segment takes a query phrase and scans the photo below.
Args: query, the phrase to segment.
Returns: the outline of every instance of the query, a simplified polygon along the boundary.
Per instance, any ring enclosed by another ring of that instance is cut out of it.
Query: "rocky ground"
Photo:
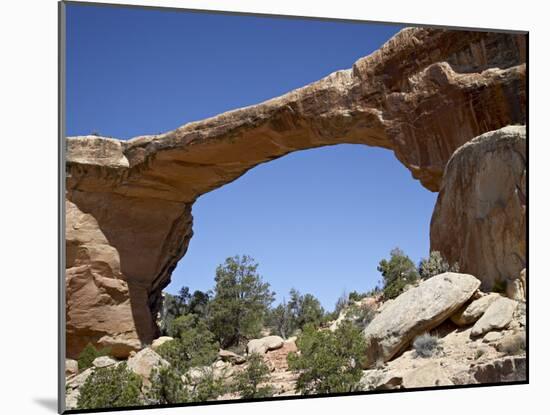
[[[509,292],[510,298],[498,293],[484,293],[479,290],[480,280],[468,274],[444,273],[421,282],[393,300],[384,301],[379,297],[368,297],[356,303],[357,307],[369,307],[373,312],[373,318],[363,330],[368,345],[367,357],[362,379],[362,387],[365,391],[521,381],[526,381],[526,306],[523,292]],[[297,351],[295,337],[285,340],[277,336],[267,336],[248,342],[247,353],[261,353],[271,371],[269,384],[274,388],[274,396],[295,395],[295,384],[298,374],[288,370],[287,354]],[[88,376],[97,368],[118,364],[122,361],[103,356],[95,359],[91,368],[79,373],[76,361],[66,360],[66,407],[75,409],[80,389]],[[222,378],[229,384],[236,373],[245,369],[247,356],[220,349],[217,361],[207,368],[191,368],[186,375],[188,379],[196,379],[206,370],[211,370],[215,377]],[[128,368],[140,375],[147,386],[153,368],[169,364],[154,351],[171,337],[162,337],[137,353],[133,352],[127,360]],[[432,354],[422,357],[415,348],[415,339],[426,332],[437,338],[437,346]],[[324,330],[333,330],[350,315],[345,308],[337,320]],[[227,393],[217,398],[223,400],[240,398],[235,393]],[[517,286],[525,287],[525,271],[518,278]]]

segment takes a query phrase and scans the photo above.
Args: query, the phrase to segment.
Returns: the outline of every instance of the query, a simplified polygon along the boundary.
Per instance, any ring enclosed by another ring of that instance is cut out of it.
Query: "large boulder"
[[[458,326],[465,326],[470,325],[476,322],[485,312],[492,303],[501,297],[501,295],[497,293],[489,293],[468,303],[451,316],[451,320]]]
[[[247,353],[249,354],[256,353],[260,354],[264,354],[268,351],[278,349],[284,346],[284,341],[281,337],[277,336],[267,336],[262,338],[250,340],[247,345]]]
[[[363,332],[367,343],[367,350],[366,363],[367,367],[373,366],[378,361],[384,362],[389,360],[408,346],[415,337],[437,326],[450,316],[471,298],[480,285],[480,281],[472,275],[447,272],[431,278],[410,289],[396,298],[392,303],[376,316]]]
[[[100,368],[112,366],[118,363],[117,362],[116,360],[108,356],[99,356],[93,360],[92,365],[97,368]]]
[[[127,364],[130,370],[142,377],[145,385],[150,384],[150,377],[153,369],[170,366],[170,364],[158,354],[150,348],[145,348],[128,359]]]
[[[497,130],[485,133],[463,145],[454,152],[446,167],[440,191],[431,222],[430,237],[432,250],[440,251],[449,263],[458,262],[460,270],[474,275],[482,280],[482,288],[487,291],[492,290],[496,284],[503,284],[510,279],[515,279],[526,266],[526,189],[526,155],[527,143],[525,126],[508,126]]]
[[[514,313],[518,305],[517,301],[505,297],[501,297],[492,303],[487,309],[481,318],[476,322],[471,331],[471,337],[476,337],[481,336],[490,331],[503,329],[507,327],[513,319]]]

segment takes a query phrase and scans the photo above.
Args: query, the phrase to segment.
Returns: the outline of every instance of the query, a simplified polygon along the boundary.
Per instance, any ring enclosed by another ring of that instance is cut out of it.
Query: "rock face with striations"
[[[298,150],[342,143],[354,143],[391,149],[397,157],[426,188],[439,192],[446,163],[456,149],[478,135],[511,124],[525,123],[526,77],[525,63],[526,41],[525,35],[468,31],[410,28],[400,32],[374,53],[357,61],[352,68],[336,72],[316,82],[260,104],[232,111],[201,121],[193,122],[161,135],[137,137],[127,141],[90,136],[67,138],[66,196],[67,200],[67,355],[73,357],[89,342],[97,346],[110,346],[120,358],[159,337],[153,317],[160,307],[162,289],[169,283],[172,270],[185,253],[192,234],[191,206],[199,196],[234,180],[255,166]],[[81,219],[94,229],[81,228]]]
[[[431,249],[439,251],[451,263],[458,262],[461,271],[475,275],[482,280],[482,288],[486,291],[492,290],[496,282],[502,283],[517,277],[526,265],[526,132],[524,126],[509,126],[504,128],[484,134],[468,142],[455,151],[446,168],[441,188],[431,222]]]
[[[81,211],[74,203],[66,200],[66,280],[67,356],[75,358],[89,342],[100,348],[110,347],[112,356],[125,357],[130,351],[139,349],[141,345],[137,329],[148,322],[147,295],[140,296],[141,304],[134,295],[132,304],[128,283],[121,273],[120,257],[116,248],[111,245],[94,217]]]

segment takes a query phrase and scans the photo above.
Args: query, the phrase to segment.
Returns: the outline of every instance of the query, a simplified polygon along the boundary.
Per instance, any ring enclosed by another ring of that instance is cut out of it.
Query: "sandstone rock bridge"
[[[95,136],[67,138],[66,183],[66,287],[67,355],[74,358],[89,341],[101,347],[110,346],[116,356],[122,357],[154,339],[158,333],[154,318],[160,306],[161,290],[169,283],[172,270],[185,253],[192,234],[192,205],[198,197],[236,179],[255,166],[298,150],[344,143],[354,143],[391,149],[395,155],[427,189],[436,192],[440,189],[446,164],[455,150],[478,135],[511,124],[526,124],[526,36],[518,34],[410,28],[401,31],[374,53],[357,61],[352,68],[335,72],[316,82],[260,104],[235,110],[158,135],[137,137],[127,141]],[[464,272],[477,273],[466,261]]]

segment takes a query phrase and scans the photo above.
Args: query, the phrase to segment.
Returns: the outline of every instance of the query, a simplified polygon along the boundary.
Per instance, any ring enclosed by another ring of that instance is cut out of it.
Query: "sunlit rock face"
[[[439,251],[452,262],[458,262],[461,271],[476,275],[482,282],[482,288],[487,291],[499,284],[512,283],[526,266],[526,214],[527,204],[526,155],[527,147],[526,130],[524,126],[509,126],[498,130],[486,133],[468,142],[455,151],[446,168],[441,188],[431,222],[431,248]]]
[[[456,149],[478,135],[511,124],[525,124],[526,93],[525,70],[526,39],[524,35],[435,29],[408,28],[401,31],[373,54],[359,60],[350,69],[336,72],[316,82],[260,104],[228,112],[202,121],[190,123],[162,135],[137,137],[127,141],[98,137],[72,137],[67,139],[67,199],[71,210],[80,213],[66,216],[67,250],[79,258],[67,261],[67,353],[75,357],[86,343],[112,346],[121,357],[151,341],[159,334],[153,318],[159,308],[162,289],[169,283],[172,270],[185,253],[192,234],[191,206],[199,196],[234,180],[256,165],[298,150],[343,143],[355,143],[392,149],[396,156],[427,189],[439,192],[446,163]],[[71,235],[80,232],[78,214],[93,220],[97,239]]]

